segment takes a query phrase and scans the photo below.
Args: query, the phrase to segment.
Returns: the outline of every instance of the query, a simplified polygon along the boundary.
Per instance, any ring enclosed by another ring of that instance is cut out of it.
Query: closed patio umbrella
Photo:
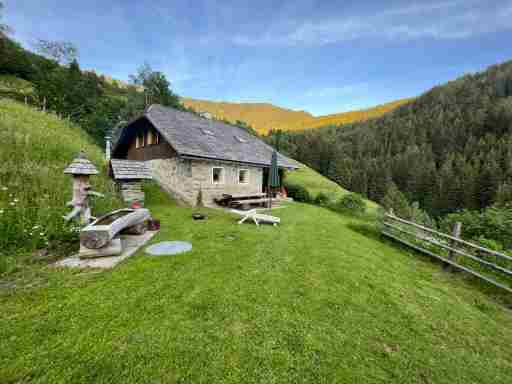
[[[274,150],[272,154],[271,162],[270,166],[269,175],[269,209],[271,208],[272,204],[272,188],[280,187],[279,172],[277,161],[277,152]]]

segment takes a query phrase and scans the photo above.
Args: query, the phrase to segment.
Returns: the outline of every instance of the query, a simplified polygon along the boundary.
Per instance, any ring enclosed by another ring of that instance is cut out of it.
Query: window
[[[158,133],[152,130],[148,130],[147,132],[142,132],[137,134],[136,138],[136,142],[135,144],[136,148],[139,148],[147,146],[159,144],[160,142],[160,137]]]
[[[140,148],[145,146],[145,135],[142,133],[138,134],[137,133],[136,140],[136,148]]]
[[[224,171],[222,167],[215,167],[213,168],[212,169],[212,183],[215,184],[222,184],[223,182],[224,174],[223,176],[223,171]]]
[[[180,163],[180,167],[181,175],[187,177],[191,177],[192,175],[192,162],[189,160],[185,160]]]
[[[202,133],[206,135],[214,136],[214,132],[210,130],[205,128],[201,128]]]
[[[149,145],[153,145],[154,143],[154,136],[152,131],[150,130],[148,130],[147,135],[147,144]]]
[[[241,184],[248,184],[249,182],[249,170],[247,169],[240,169],[238,175],[238,183]]]

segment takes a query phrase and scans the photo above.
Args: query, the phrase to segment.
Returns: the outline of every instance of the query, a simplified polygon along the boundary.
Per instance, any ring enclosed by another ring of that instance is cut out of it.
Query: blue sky
[[[212,100],[266,102],[319,115],[367,107],[400,98],[418,95],[432,87],[467,73],[482,70],[490,65],[512,59],[512,0],[353,1],[274,0],[247,1],[91,0],[85,1],[63,0],[5,0],[4,20],[14,29],[14,37],[28,47],[37,38],[71,41],[79,47],[81,66],[124,80],[146,60],[154,69],[164,71],[178,95]]]

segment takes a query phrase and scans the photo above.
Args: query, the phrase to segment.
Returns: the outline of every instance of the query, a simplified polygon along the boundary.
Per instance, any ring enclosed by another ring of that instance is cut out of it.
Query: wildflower
[[[41,231],[40,236],[44,236],[44,232],[42,232]]]
[[[34,224],[33,229],[38,229],[39,227],[39,225],[35,225]]]
[[[8,188],[4,186],[3,188],[2,186],[2,191],[7,191],[8,189]]]
[[[0,209],[0,214],[3,214],[4,212],[5,211]]]
[[[9,203],[11,206],[15,206],[17,204],[15,202],[11,202]]]
[[[20,202],[19,201],[16,197],[13,201],[16,203],[16,202]]]
[[[28,234],[31,236],[34,234],[31,232]]]

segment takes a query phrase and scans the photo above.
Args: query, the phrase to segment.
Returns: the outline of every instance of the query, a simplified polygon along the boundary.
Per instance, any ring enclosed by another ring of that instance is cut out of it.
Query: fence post
[[[453,228],[452,232],[452,236],[459,239],[461,235],[462,226],[462,222],[456,222]],[[449,260],[456,262],[457,262],[457,255],[454,251],[449,251],[449,257],[448,255]],[[456,241],[452,240],[450,243],[451,248],[455,248],[458,246]],[[455,271],[454,267],[452,270]]]

